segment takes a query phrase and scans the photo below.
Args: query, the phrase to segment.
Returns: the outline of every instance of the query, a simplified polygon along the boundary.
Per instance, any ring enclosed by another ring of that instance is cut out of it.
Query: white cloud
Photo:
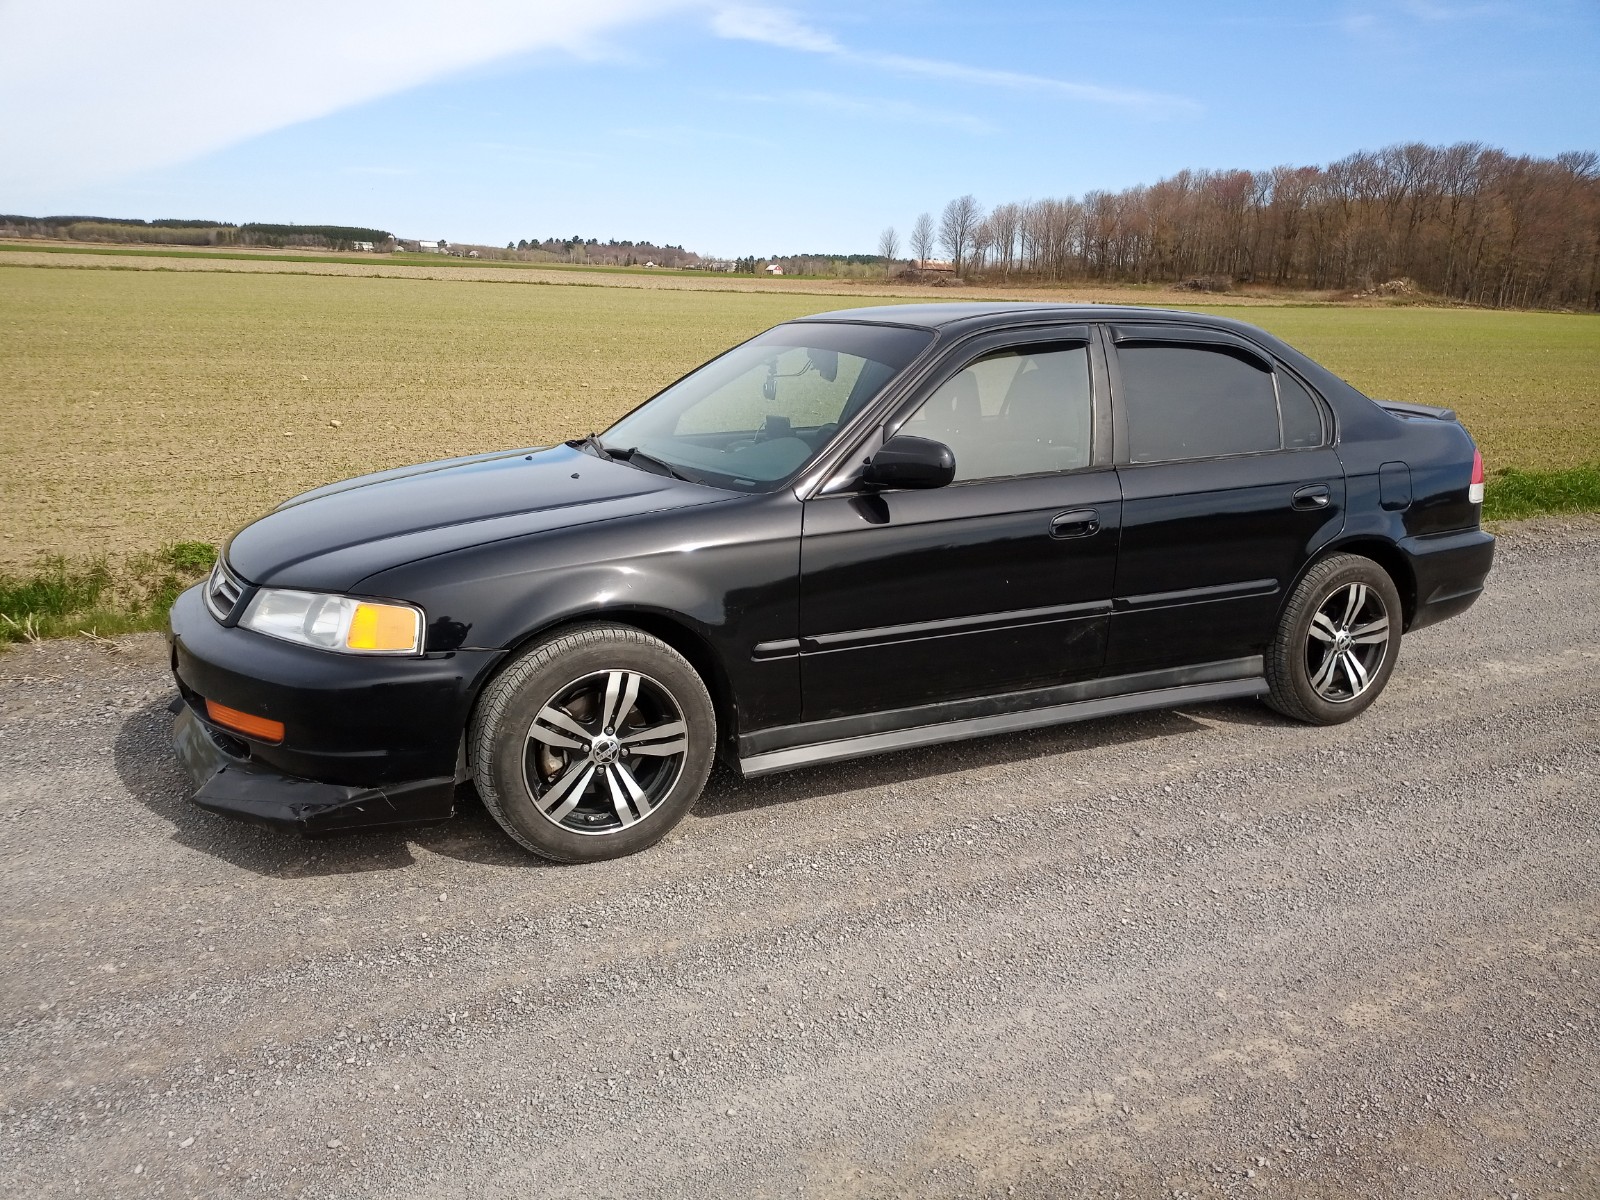
[[[1012,71],[974,67],[955,62],[902,55],[859,51],[845,47],[830,35],[807,26],[787,10],[757,7],[737,7],[720,10],[713,19],[713,31],[725,38],[755,42],[830,57],[904,75],[921,76],[1002,89],[1049,93],[1079,101],[1121,107],[1157,116],[1174,115],[1198,111],[1198,105],[1186,98],[1140,90],[1114,88]]]
[[[88,183],[187,160],[257,135],[399,91],[487,62],[548,47],[592,57],[599,36],[619,26],[705,5],[702,0],[351,0],[335,5],[304,0],[282,0],[271,7],[178,0],[86,0],[65,11],[33,0],[0,0],[0,185],[9,196]]]
[[[1403,0],[1380,13],[1364,10],[1350,10],[1338,19],[1337,24],[1348,35],[1376,41],[1387,40],[1393,42],[1407,35],[1414,35],[1418,27],[1493,21],[1512,22],[1524,27],[1541,24],[1549,15],[1535,6],[1496,2],[1474,3],[1444,3],[1437,0]]]
[[[800,51],[825,54],[843,54],[844,48],[832,37],[805,25],[789,12],[771,8],[736,7],[719,10],[713,18],[712,28],[717,35],[725,38],[763,43]]]
[[[897,72],[1007,89],[1055,93],[1069,99],[1141,110],[1151,113],[1173,113],[1197,110],[1198,106],[1186,98],[1138,90],[1118,89],[1016,72],[972,67],[956,63],[895,55],[859,55],[865,62]]]

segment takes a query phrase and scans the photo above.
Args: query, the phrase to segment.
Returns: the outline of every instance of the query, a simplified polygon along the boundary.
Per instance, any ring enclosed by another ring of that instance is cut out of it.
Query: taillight
[[[1475,449],[1471,479],[1469,489],[1469,501],[1474,504],[1482,504],[1484,499],[1485,481],[1485,468],[1481,451]]]

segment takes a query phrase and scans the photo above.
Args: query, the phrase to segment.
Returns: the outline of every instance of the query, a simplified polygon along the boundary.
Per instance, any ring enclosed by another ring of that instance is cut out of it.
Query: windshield
[[[934,335],[925,330],[880,326],[798,322],[777,327],[719,357],[656,396],[600,436],[607,452],[636,451],[697,481],[744,490],[765,491],[794,474],[819,453],[843,423],[865,408],[890,380],[924,349]]]

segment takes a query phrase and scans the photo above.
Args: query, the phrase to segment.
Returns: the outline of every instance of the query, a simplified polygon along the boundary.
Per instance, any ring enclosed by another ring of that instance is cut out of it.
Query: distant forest
[[[912,260],[929,260],[941,249],[958,274],[979,278],[1177,283],[1209,290],[1244,284],[1356,291],[1420,291],[1480,305],[1600,309],[1600,154],[1574,151],[1548,159],[1512,155],[1474,142],[1442,147],[1410,144],[1354,154],[1324,167],[1280,167],[1264,171],[1184,171],[1154,184],[1069,198],[1000,204],[986,213],[970,194],[949,202],[938,219],[922,213],[904,244]],[[901,237],[892,228],[884,230],[879,249],[898,252]]]
[[[370,243],[377,249],[392,248],[393,235],[383,230],[346,226],[246,223],[241,225],[198,219],[163,219],[148,221],[135,219],[76,216],[31,217],[16,215],[0,215],[0,236],[59,238],[80,241],[120,243],[147,243],[194,246],[234,246],[350,250],[359,242]]]
[[[482,256],[533,262],[550,261],[615,266],[641,266],[651,262],[658,267],[749,274],[763,273],[768,264],[780,265],[786,274],[868,277],[875,273],[881,279],[886,268],[899,265],[879,255],[810,253],[797,255],[747,256],[731,259],[716,259],[690,251],[679,245],[590,238],[577,236],[521,240],[506,245],[504,252],[476,246]]]
[[[701,262],[701,256],[678,245],[659,245],[646,241],[617,240],[613,239],[602,242],[597,238],[575,235],[571,237],[552,237],[540,239],[527,239],[507,244],[506,250],[512,252],[511,257],[526,261],[553,261],[614,266],[634,266],[652,262],[659,267],[679,268],[692,266]]]

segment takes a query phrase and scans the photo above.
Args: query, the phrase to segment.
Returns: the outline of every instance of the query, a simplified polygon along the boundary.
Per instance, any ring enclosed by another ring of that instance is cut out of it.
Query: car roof
[[[1377,409],[1371,400],[1343,379],[1266,330],[1237,319],[1183,310],[1085,303],[1076,304],[1003,301],[970,301],[943,303],[920,303],[841,309],[795,319],[800,322],[849,322],[925,329],[935,334],[938,342],[957,341],[984,330],[1026,326],[1030,324],[1086,324],[1096,322],[1163,324],[1168,323],[1200,326],[1237,335],[1289,364],[1333,405],[1341,420],[1366,420]]]
[[[1107,305],[1090,303],[1072,304],[1006,301],[919,303],[842,309],[796,318],[801,321],[861,322],[898,325],[936,330],[959,324],[975,327],[1007,325],[1020,321],[1081,322],[1115,320],[1159,321],[1178,320],[1227,328],[1237,323],[1206,314],[1167,309]]]

